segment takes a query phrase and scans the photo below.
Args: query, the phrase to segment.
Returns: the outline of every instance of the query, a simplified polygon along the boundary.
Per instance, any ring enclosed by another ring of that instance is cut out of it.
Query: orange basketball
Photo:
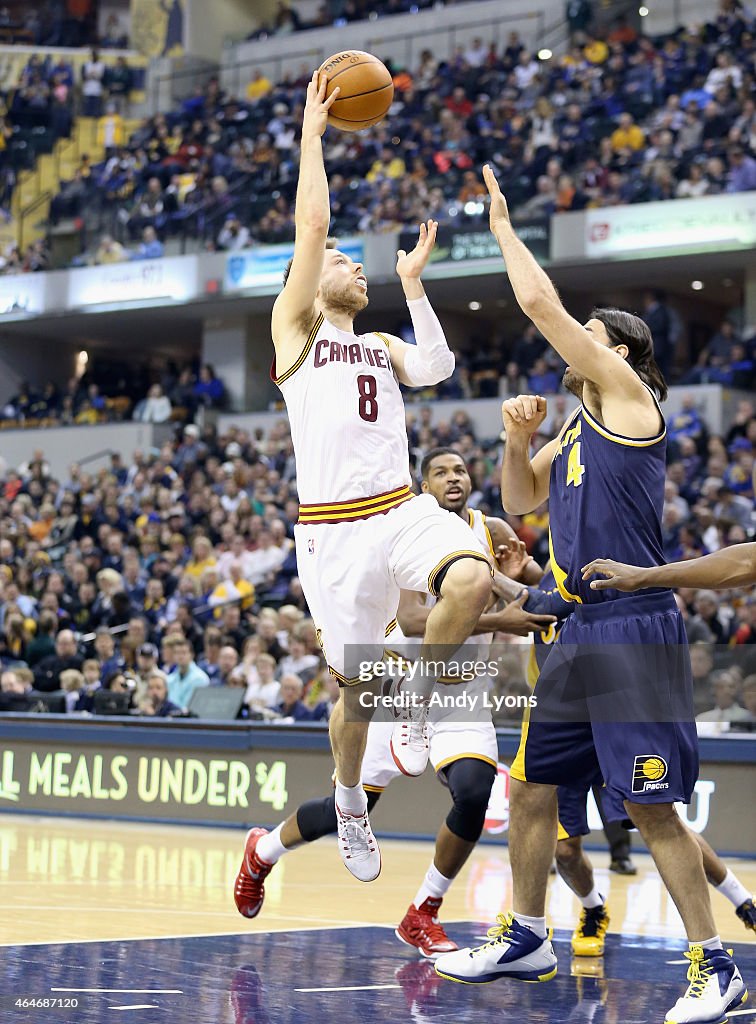
[[[390,72],[378,58],[364,51],[350,50],[337,53],[328,58],[318,70],[328,77],[327,97],[337,85],[340,90],[338,98],[330,109],[328,123],[343,131],[355,132],[378,123],[385,117],[393,100],[394,88]]]

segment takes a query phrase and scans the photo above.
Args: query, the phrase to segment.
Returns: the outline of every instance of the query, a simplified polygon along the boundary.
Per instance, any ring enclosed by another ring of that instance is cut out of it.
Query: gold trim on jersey
[[[365,784],[363,783],[362,787],[364,791],[369,792],[376,793],[380,794],[384,792],[386,787],[382,787]]]
[[[635,439],[624,437],[608,430],[595,419],[583,405],[582,410],[586,422],[600,435],[613,442],[624,446],[635,447],[650,447],[660,442],[666,436],[666,424],[660,433],[652,438],[642,439]]]
[[[292,366],[281,375],[273,378],[274,383],[279,386],[295,373],[303,364],[314,342],[315,338],[325,319],[322,311],[318,316],[309,334],[306,342],[299,356]]]
[[[530,709],[528,706],[524,711],[521,729],[521,734],[520,741],[516,755],[510,767],[510,778],[514,778],[520,781],[527,782],[525,767],[525,751],[529,729],[530,715]]]
[[[498,763],[492,759],[482,754],[471,752],[463,752],[451,756],[434,765],[434,771],[438,772],[452,763],[464,759],[474,759],[483,761],[498,770]]]
[[[496,562],[496,556],[493,545],[489,527],[488,527],[485,514],[481,512],[481,518],[484,527],[488,545],[494,562]],[[468,508],[468,521],[470,528],[474,530],[474,525],[475,521],[474,514],[475,510]]]
[[[487,556],[480,551],[470,550],[459,550],[446,556],[433,568],[428,577],[428,590],[431,595],[435,597],[440,597],[435,587],[435,581],[441,571],[454,561],[462,557],[470,557],[485,562],[493,579],[493,569]]]
[[[350,687],[361,683],[366,682],[366,680],[362,680],[359,676],[357,677],[348,678],[341,674],[329,664],[327,664],[328,671],[341,685]]]
[[[383,514],[415,496],[407,484],[397,489],[367,498],[322,504],[301,504],[299,510],[299,523],[305,524],[346,522],[361,519],[365,519],[378,514]]]
[[[398,623],[397,619],[395,618],[389,622],[389,623],[386,627],[384,637],[388,637],[393,630],[393,629],[397,627]]]
[[[385,344],[387,348],[390,348],[390,339],[380,332],[374,331],[373,334],[377,337]]]
[[[565,584],[567,578],[567,574],[559,565],[556,560],[554,553],[552,536],[550,526],[548,535],[551,569],[555,579],[557,589],[562,597],[566,600],[582,604],[583,600],[580,596],[572,594],[566,589]]]

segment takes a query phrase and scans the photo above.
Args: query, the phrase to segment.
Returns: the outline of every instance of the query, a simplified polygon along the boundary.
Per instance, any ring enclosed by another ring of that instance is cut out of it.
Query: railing
[[[467,40],[471,33],[484,36],[486,42],[495,44],[498,50],[512,24],[522,24],[524,20],[533,23],[536,39],[540,39],[545,30],[545,16],[543,11],[528,11],[507,15],[499,15],[476,21],[462,21],[420,32],[382,33],[368,36],[364,45],[369,52],[380,54],[385,46],[399,42],[404,44],[404,56],[399,62],[410,70],[417,66],[420,52],[425,49],[436,49],[439,36],[445,41],[448,51],[453,52],[462,33]],[[260,69],[274,82],[281,81],[284,76],[284,67],[298,61],[312,68],[319,66],[333,51],[333,44],[315,45],[265,58],[256,57],[223,66],[223,82],[236,96],[242,96],[252,70]]]
[[[50,202],[53,194],[49,191],[45,191],[40,194],[29,204],[20,211],[19,219],[18,238],[19,249],[22,253],[26,247],[27,228],[30,223],[30,218],[42,208],[46,202]]]
[[[536,43],[551,30],[561,27],[566,38],[566,27],[563,19],[549,28],[542,9],[484,18],[477,21],[460,21],[447,25],[414,32],[379,32],[370,25],[371,34],[365,38],[364,48],[380,55],[382,47],[399,42],[404,44],[403,64],[409,68],[415,67],[421,49],[438,48],[439,37],[445,42],[451,54],[460,36],[466,40],[473,33],[483,36],[487,42],[495,44],[498,49],[513,25],[527,22],[533,25]],[[222,63],[219,69],[224,87],[237,97],[242,98],[252,70],[261,69],[274,83],[283,80],[285,68],[295,63],[312,68],[319,66],[333,50],[333,42],[316,44],[306,42],[310,32],[296,34],[293,40],[301,41],[301,47],[268,57],[256,57],[230,63]],[[158,97],[170,96],[171,102],[179,101],[189,95],[197,84],[203,84],[216,69],[191,67],[156,76],[151,81],[150,94],[155,110],[159,106]],[[393,17],[377,23],[390,29]]]

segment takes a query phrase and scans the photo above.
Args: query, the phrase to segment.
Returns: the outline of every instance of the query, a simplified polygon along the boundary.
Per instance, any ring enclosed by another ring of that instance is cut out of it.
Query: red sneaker
[[[264,899],[264,881],[274,865],[268,864],[260,859],[256,854],[256,847],[260,837],[267,834],[267,830],[260,828],[253,828],[248,833],[246,839],[244,857],[234,885],[234,897],[237,909],[242,916],[251,919],[258,915],[262,907]]]
[[[428,897],[418,909],[412,903],[403,920],[395,931],[395,935],[404,943],[417,949],[423,957],[433,960],[443,953],[455,951],[459,948],[446,934],[438,918],[438,912],[443,900],[439,898]]]

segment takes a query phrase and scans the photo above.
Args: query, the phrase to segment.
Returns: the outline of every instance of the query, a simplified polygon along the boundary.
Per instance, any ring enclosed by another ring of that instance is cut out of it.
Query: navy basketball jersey
[[[666,428],[653,438],[639,439],[623,437],[607,430],[582,404],[568,423],[551,466],[549,498],[550,518],[549,538],[551,565],[559,592],[567,599],[588,604],[610,601],[624,595],[614,589],[592,590],[589,581],[582,581],[581,568],[595,558],[608,558],[645,567],[664,564],[661,527],[665,478]]]

